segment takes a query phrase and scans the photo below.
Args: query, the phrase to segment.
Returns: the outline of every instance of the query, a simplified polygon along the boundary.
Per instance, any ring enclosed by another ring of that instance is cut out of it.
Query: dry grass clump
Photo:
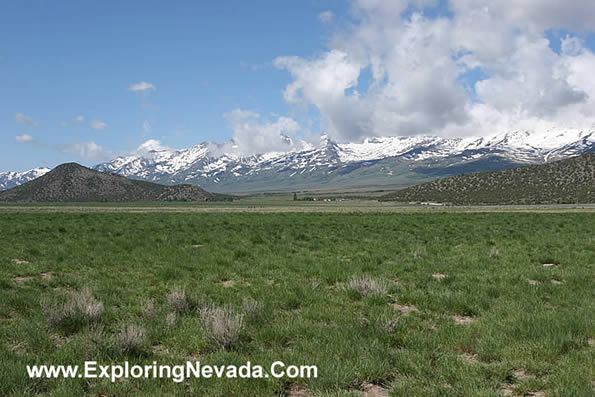
[[[240,334],[244,324],[244,315],[236,313],[228,307],[220,307],[213,305],[208,305],[199,309],[199,316],[203,331],[206,337],[212,342],[218,346],[223,348],[229,350],[238,342]]]
[[[172,312],[168,313],[165,319],[165,324],[167,328],[172,328],[176,324],[178,317],[177,313],[175,312]]]
[[[168,294],[166,298],[168,303],[173,310],[178,314],[184,313],[190,309],[190,303],[185,291],[183,288],[176,288]]]
[[[147,334],[145,329],[139,326],[133,325],[128,325],[124,328],[123,328],[117,336],[117,340],[118,344],[123,351],[132,354],[138,354],[143,353],[147,345]]]
[[[47,320],[50,328],[55,328],[65,326],[69,326],[75,328],[86,323],[95,323],[99,321],[104,308],[103,303],[95,298],[89,288],[86,287],[81,290],[71,293],[66,302],[62,304],[53,303],[47,299],[41,300],[41,309]]]
[[[249,318],[258,318],[264,314],[264,305],[263,303],[250,298],[244,298],[242,301],[242,306],[244,314]]]
[[[95,298],[89,288],[86,287],[81,290],[73,293],[71,297],[74,305],[75,310],[79,312],[86,318],[91,322],[95,322],[99,320],[101,315],[103,311],[103,303]]]
[[[386,316],[378,321],[378,327],[384,332],[390,334],[392,333],[398,328],[399,324],[399,318],[395,316]]]
[[[156,310],[153,299],[147,299],[144,304],[142,308],[142,312],[143,316],[148,317],[150,317],[154,315]]]
[[[492,248],[491,249],[489,255],[490,258],[498,258],[500,255],[500,253],[498,249],[494,247]]]
[[[363,276],[361,277],[355,277],[350,280],[346,285],[346,289],[356,291],[363,296],[382,296],[387,294],[387,286],[384,281],[375,279],[369,276]]]

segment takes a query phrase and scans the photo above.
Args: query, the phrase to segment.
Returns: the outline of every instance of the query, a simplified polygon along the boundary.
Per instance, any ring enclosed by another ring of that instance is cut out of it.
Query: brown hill
[[[382,196],[381,201],[417,202],[432,202],[447,203],[457,205],[482,205],[543,204],[568,203],[595,203],[595,154],[588,154],[546,164],[513,168],[502,171],[487,172],[455,176],[417,185]]]
[[[183,185],[167,186],[143,181],[131,180],[116,174],[96,171],[75,163],[67,163],[58,166],[43,176],[24,184],[8,190],[0,192],[0,202],[123,202],[146,201],[215,201],[215,196],[197,186],[189,185]]]

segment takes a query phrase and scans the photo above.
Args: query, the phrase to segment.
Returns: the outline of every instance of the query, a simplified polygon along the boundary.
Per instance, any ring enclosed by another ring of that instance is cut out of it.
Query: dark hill
[[[382,196],[381,201],[418,202],[429,202],[448,203],[456,205],[480,205],[541,204],[564,203],[595,203],[595,154],[588,154],[580,156],[546,164],[513,168],[501,171],[488,172],[462,175],[446,178],[414,186]]]
[[[74,163],[67,163],[58,166],[43,176],[24,184],[8,190],[0,192],[0,202],[122,202],[145,201],[215,201],[215,196],[197,186],[187,185],[166,186],[148,182],[132,180],[112,173],[99,172]]]

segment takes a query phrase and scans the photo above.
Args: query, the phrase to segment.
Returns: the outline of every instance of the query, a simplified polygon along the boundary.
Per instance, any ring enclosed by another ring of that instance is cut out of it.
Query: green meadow
[[[595,376],[595,213],[434,213],[100,213],[50,213],[14,212],[0,213],[0,396],[491,396],[514,395],[553,396],[593,396]],[[25,366],[35,364],[82,365],[86,359],[103,364],[139,363],[182,364],[189,360],[214,365],[253,363],[268,368],[275,360],[291,365],[317,365],[318,378],[188,379],[178,384],[169,379],[29,379]]]

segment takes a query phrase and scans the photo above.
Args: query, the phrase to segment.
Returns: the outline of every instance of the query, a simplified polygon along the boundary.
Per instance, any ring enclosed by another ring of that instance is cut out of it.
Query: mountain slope
[[[323,134],[317,147],[304,143],[297,149],[285,153],[275,152],[243,157],[233,153],[214,155],[206,143],[178,151],[166,150],[153,150],[148,155],[121,157],[97,166],[97,170],[114,172],[133,178],[168,184],[179,183],[198,184],[210,190],[224,192],[309,189],[332,187],[352,187],[390,185],[409,185],[444,176],[456,175],[462,169],[481,171],[548,162],[595,151],[595,128],[585,130],[573,129],[550,130],[538,132],[514,131],[489,137],[443,138],[428,136],[370,138],[360,143],[337,144]]]
[[[131,180],[119,175],[99,172],[74,163],[65,163],[40,177],[24,184],[0,193],[0,201],[7,202],[119,202],[142,201],[214,201],[214,196],[197,186],[185,185],[167,186],[141,181]]]
[[[0,191],[8,189],[20,185],[29,181],[37,178],[43,175],[51,170],[50,168],[36,168],[22,172],[0,172]]]
[[[595,203],[595,154],[588,154],[580,156],[546,164],[507,169],[508,170],[462,175],[441,179],[407,188],[384,196],[381,201],[420,202],[435,202],[462,205],[491,204],[495,205],[518,204],[584,203]]]
[[[165,149],[152,140],[138,147],[137,154],[119,157],[93,167],[99,171],[112,172],[134,179],[169,185],[180,184],[194,184],[215,192],[293,191],[298,190],[366,188],[384,186],[408,186],[442,177],[457,175],[463,172],[476,172],[498,170],[525,165],[540,164],[588,153],[595,152],[595,126],[585,129],[564,129],[537,131],[512,131],[488,137],[446,138],[426,136],[368,138],[358,143],[335,143],[324,133],[316,146],[305,142],[291,142],[295,149],[285,152],[273,152],[243,156],[241,148],[236,145],[219,145],[204,143],[180,150]],[[0,174],[0,190],[2,190],[2,174]],[[229,152],[221,152],[225,147]]]

